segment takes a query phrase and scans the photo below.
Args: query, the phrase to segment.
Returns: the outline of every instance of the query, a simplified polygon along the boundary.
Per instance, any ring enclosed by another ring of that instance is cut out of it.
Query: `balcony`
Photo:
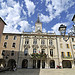
[[[49,45],[49,48],[54,49],[55,49],[54,45]]]
[[[64,60],[73,60],[72,56],[62,56],[60,57]]]
[[[38,48],[40,47],[36,44],[33,44],[32,47],[34,48]]]
[[[25,48],[30,48],[30,45],[29,44],[25,44],[24,47]]]
[[[43,49],[47,48],[46,45],[41,45],[40,47]]]
[[[47,58],[47,54],[45,53],[32,53],[31,56],[32,59],[46,59]]]

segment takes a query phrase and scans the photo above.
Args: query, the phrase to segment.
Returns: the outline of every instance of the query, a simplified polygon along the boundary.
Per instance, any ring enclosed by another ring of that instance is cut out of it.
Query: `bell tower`
[[[35,24],[35,32],[42,32],[42,23],[40,21],[39,16],[38,14],[38,18]]]

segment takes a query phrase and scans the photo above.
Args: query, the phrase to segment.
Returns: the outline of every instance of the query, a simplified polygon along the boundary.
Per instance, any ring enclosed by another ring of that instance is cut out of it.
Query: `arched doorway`
[[[22,68],[28,68],[28,60],[26,59],[25,58],[22,62]]]
[[[13,68],[15,66],[16,68],[16,61],[14,59],[10,59],[8,62],[8,67]]]
[[[62,63],[63,68],[72,68],[71,61],[67,60],[63,60]]]
[[[50,62],[50,68],[55,68],[55,62],[56,61],[52,60]]]
[[[6,63],[5,65],[6,61],[4,59],[0,59],[0,67],[6,67]]]

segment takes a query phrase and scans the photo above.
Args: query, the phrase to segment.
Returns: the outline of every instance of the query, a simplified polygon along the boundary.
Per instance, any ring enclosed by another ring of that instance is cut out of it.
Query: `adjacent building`
[[[3,66],[7,66],[11,67],[12,66],[17,65],[18,68],[57,68],[57,66],[61,66],[63,68],[73,68],[75,63],[75,36],[70,37],[68,41],[66,42],[64,41],[62,36],[61,35],[57,35],[54,33],[43,33],[42,30],[42,24],[39,19],[39,18],[38,16],[37,22],[35,24],[35,32],[24,32],[20,34],[4,33],[1,40],[0,47],[0,58],[2,58],[2,61],[0,61],[0,64],[3,64]],[[66,38],[68,37],[67,35]]]
[[[6,24],[0,16],[0,42],[1,40],[1,36],[3,32],[4,26],[5,24],[6,26]]]

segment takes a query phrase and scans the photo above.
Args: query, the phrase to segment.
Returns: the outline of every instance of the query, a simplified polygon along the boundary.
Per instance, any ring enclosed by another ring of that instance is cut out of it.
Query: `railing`
[[[38,59],[43,58],[43,59],[47,58],[47,54],[45,53],[32,53],[31,56],[31,58],[35,59],[33,58]]]
[[[62,58],[67,59],[71,59],[73,57],[71,56],[61,56]]]

